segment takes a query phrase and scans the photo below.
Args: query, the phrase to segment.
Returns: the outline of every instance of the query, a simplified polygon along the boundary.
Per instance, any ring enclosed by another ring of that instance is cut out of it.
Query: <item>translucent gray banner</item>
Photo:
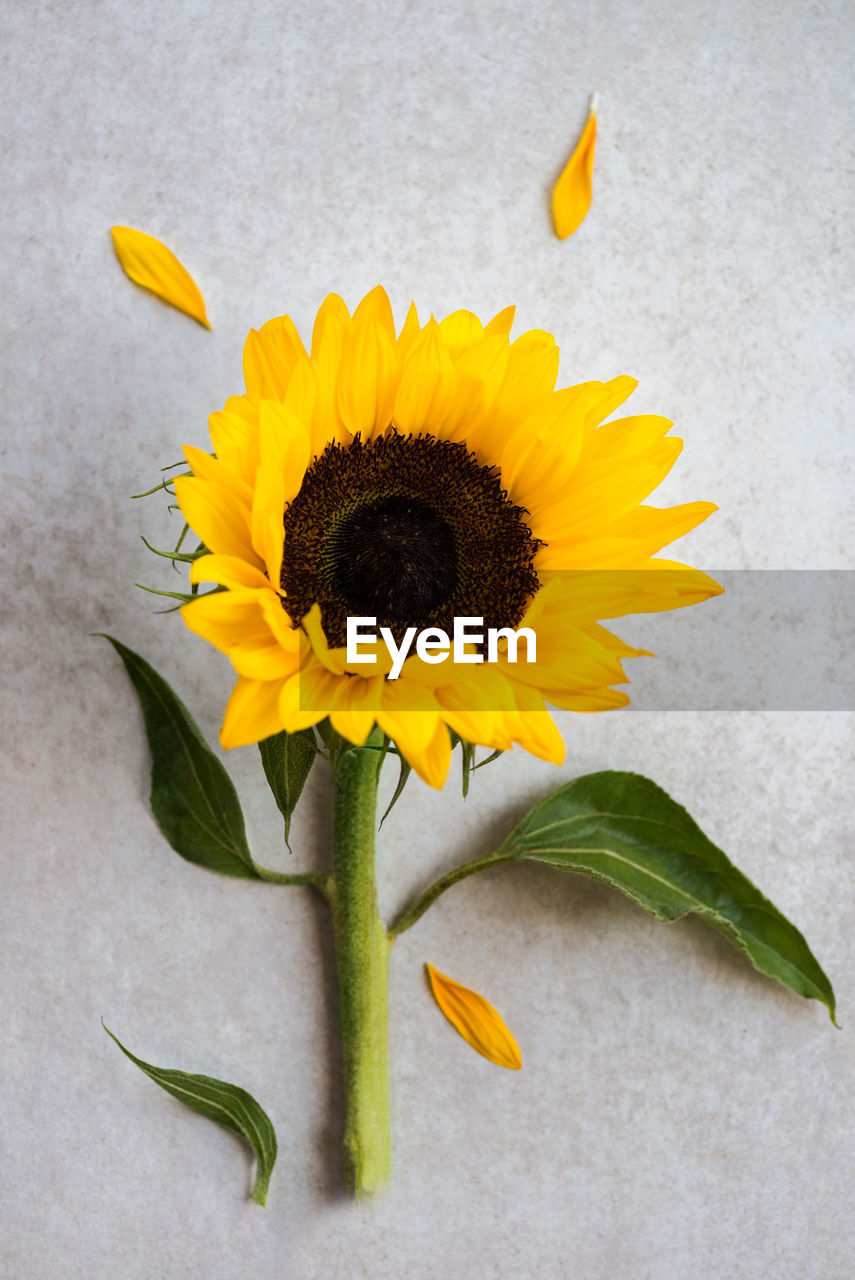
[[[632,683],[624,686],[637,710],[855,711],[855,570],[722,570],[709,574],[724,587],[724,594],[694,606],[667,613],[628,616],[606,624],[627,642],[656,652],[658,658],[628,660],[624,665]]]
[[[709,573],[724,593],[705,598],[716,586],[694,570],[676,569],[565,571],[545,575],[544,590],[532,610],[530,625],[537,631],[536,662],[515,667],[515,676],[550,704],[585,710],[607,707],[609,686],[629,696],[631,708],[647,711],[855,711],[855,570],[726,570]],[[318,682],[318,658],[307,652],[307,675],[300,678],[299,709],[324,710],[424,709],[433,683],[443,706],[461,711],[503,711],[510,693],[505,681],[472,680],[472,658],[423,667],[420,675],[404,664],[400,681],[384,681],[381,673],[370,685],[343,675],[344,649],[333,655],[337,667],[324,665]],[[625,658],[625,682],[595,620],[627,645],[653,652],[657,657]],[[376,668],[349,667],[351,674],[375,676]]]

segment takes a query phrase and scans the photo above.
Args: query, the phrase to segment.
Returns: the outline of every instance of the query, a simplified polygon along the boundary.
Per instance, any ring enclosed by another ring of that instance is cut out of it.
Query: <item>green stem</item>
[[[332,872],[327,888],[332,914],[338,969],[346,1103],[344,1146],[349,1184],[358,1196],[370,1196],[389,1182],[391,1141],[390,1132],[388,1027],[388,970],[390,943],[378,910],[374,867],[377,783],[381,757],[377,749],[350,748],[338,755],[335,777],[335,822]]]
[[[265,868],[253,862],[254,869],[259,878],[268,882],[294,886],[309,886],[314,888],[324,897],[328,897],[328,883],[329,877],[324,873],[282,873]]]
[[[471,861],[453,870],[435,882],[408,908],[393,921],[388,930],[390,941],[412,926],[444,891],[461,880],[481,870],[513,860],[513,853],[501,850]]]

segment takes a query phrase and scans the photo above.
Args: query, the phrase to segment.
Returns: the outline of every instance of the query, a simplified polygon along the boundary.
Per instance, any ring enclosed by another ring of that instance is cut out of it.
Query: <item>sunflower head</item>
[[[652,415],[605,421],[636,387],[627,376],[555,390],[559,354],[551,334],[532,330],[510,342],[511,308],[485,325],[465,310],[422,326],[412,305],[399,333],[385,292],[377,287],[350,313],[335,294],[321,305],[307,351],[289,317],[276,318],[249,334],[244,353],[245,390],[209,419],[213,452],[185,449],[192,474],[174,482],[182,511],[208,551],[191,566],[191,580],[219,586],[182,609],[187,625],[229,655],[238,675],[221,730],[223,746],[237,746],[328,720],[338,735],[361,744],[376,723],[426,781],[440,787],[448,771],[452,730],[466,741],[504,750],[515,744],[558,763],[564,746],[545,705],[587,711],[613,708],[629,700],[612,686],[626,681],[620,661],[637,653],[599,625],[599,619],[690,604],[719,592],[716,583],[696,570],[652,557],[716,508],[700,502],[664,510],[642,504],[675,461],[682,442],[669,436],[670,421]],[[456,619],[476,618],[499,635],[528,626],[537,636],[537,661],[515,664],[504,639],[490,656],[471,644],[462,660],[441,662],[427,650],[409,651],[394,679],[388,662],[348,662],[348,619],[371,617],[400,649],[416,633],[452,633]]]

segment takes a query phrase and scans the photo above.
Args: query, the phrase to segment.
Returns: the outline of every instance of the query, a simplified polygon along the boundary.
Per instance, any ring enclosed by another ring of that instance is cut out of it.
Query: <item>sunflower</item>
[[[376,723],[426,782],[439,788],[446,778],[454,732],[466,741],[501,751],[515,745],[560,764],[565,747],[545,704],[576,711],[604,710],[626,704],[622,659],[640,654],[600,625],[601,620],[695,603],[719,592],[717,584],[696,569],[651,557],[717,508],[704,501],[663,509],[641,504],[672,467],[681,447],[665,418],[646,415],[605,421],[637,386],[630,376],[555,390],[559,353],[552,335],[534,329],[510,342],[513,307],[484,324],[467,310],[421,325],[414,304],[397,333],[388,296],[378,286],[350,314],[339,296],[329,295],[318,312],[308,353],[290,317],[279,317],[250,332],[242,357],[246,389],[209,418],[213,453],[186,447],[191,474],[174,481],[180,508],[207,551],[191,565],[191,582],[218,584],[181,610],[188,627],[228,655],[238,675],[221,730],[222,746],[235,747],[328,720],[339,735],[361,745]],[[503,648],[496,661],[430,665],[413,654],[393,682],[386,668],[348,665],[344,634],[348,616],[372,616],[398,640],[409,627],[449,629],[453,617],[482,618],[486,627],[536,630],[537,662],[513,664]]]

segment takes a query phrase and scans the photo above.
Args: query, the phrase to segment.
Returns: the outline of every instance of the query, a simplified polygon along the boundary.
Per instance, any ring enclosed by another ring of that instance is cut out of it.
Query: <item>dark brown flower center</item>
[[[440,627],[451,634],[454,616],[482,617],[485,627],[516,627],[539,584],[532,562],[539,544],[524,521],[525,512],[510,501],[494,468],[482,466],[463,444],[391,432],[363,444],[358,437],[348,446],[329,445],[307,470],[301,489],[284,513],[284,548],[281,585],[286,594],[284,605],[296,626],[317,600],[328,642],[333,648],[345,645],[347,616],[373,616],[400,641],[407,627]]]
[[[453,529],[446,519],[424,501],[402,492],[364,500],[334,526],[326,545],[323,568],[330,585],[352,612],[405,619],[427,617],[455,591],[459,581],[457,549]]]

